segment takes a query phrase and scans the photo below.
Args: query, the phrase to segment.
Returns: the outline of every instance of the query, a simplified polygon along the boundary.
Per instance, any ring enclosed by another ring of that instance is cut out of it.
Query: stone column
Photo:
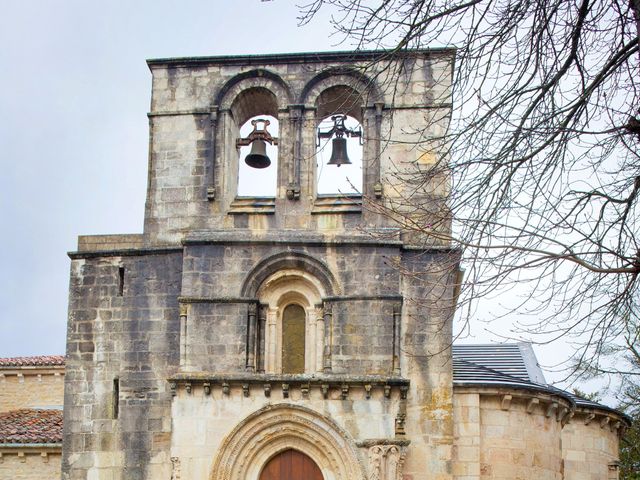
[[[256,371],[256,360],[257,318],[257,303],[251,303],[248,307],[247,329],[246,348],[246,371]]]
[[[215,183],[216,177],[215,172],[217,145],[217,128],[218,110],[215,106],[211,108],[210,121],[211,135],[210,140],[211,160],[210,165],[211,171],[210,180],[210,184],[207,188],[207,199],[210,201],[214,201],[216,194]]]
[[[260,305],[258,309],[258,318],[257,347],[257,370],[260,374],[265,372],[265,355],[266,325],[267,305]]]
[[[401,336],[401,304],[395,304],[393,307],[393,347],[392,370],[392,375],[400,375],[401,372],[400,367],[400,358]]]
[[[323,359],[325,340],[325,327],[324,314],[323,310],[322,305],[315,305],[316,329],[316,372],[321,373],[324,371],[324,364]]]
[[[323,369],[324,372],[331,372],[332,368],[331,354],[332,342],[332,330],[333,323],[332,318],[332,307],[330,303],[324,302],[323,314],[324,316],[324,346]]]
[[[276,329],[277,323],[277,310],[275,309],[269,308],[267,312],[267,339],[265,348],[267,352],[266,357],[267,362],[266,367],[266,373],[275,373],[277,364],[276,359],[277,351],[276,353],[277,345],[277,333]]]
[[[292,136],[294,140],[293,149],[293,158],[289,166],[288,179],[286,194],[289,200],[298,200],[300,197],[300,185],[301,181],[300,176],[302,129],[302,115],[303,109],[301,105],[289,105],[289,117]]]
[[[187,326],[188,304],[180,303],[179,307],[180,325],[180,368],[187,368]]]

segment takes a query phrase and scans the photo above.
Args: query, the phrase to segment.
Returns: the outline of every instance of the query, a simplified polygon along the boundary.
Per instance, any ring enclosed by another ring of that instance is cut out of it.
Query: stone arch
[[[305,86],[299,98],[299,103],[313,107],[316,103],[322,92],[334,87],[340,86],[349,88],[358,93],[362,98],[362,104],[365,106],[373,106],[374,103],[382,101],[382,95],[375,81],[362,73],[352,68],[336,67],[321,72],[310,80]]]
[[[210,480],[258,480],[261,470],[268,461],[280,452],[290,449],[295,449],[309,456],[320,468],[325,480],[365,480],[364,468],[358,456],[355,443],[348,433],[338,426],[329,418],[308,408],[290,404],[277,404],[267,406],[250,415],[232,430],[223,441],[214,462]]]
[[[305,253],[301,252],[283,252],[267,258],[258,263],[248,274],[241,288],[240,295],[244,297],[256,297],[261,286],[266,279],[279,271],[294,270],[306,273],[315,278],[321,285],[324,294],[328,296],[338,295],[340,292],[340,287],[336,279],[329,269],[324,263]]]
[[[279,108],[292,103],[293,96],[290,87],[281,77],[274,73],[264,69],[257,69],[246,72],[237,75],[225,83],[218,92],[214,100],[214,105],[216,105],[222,110],[226,110],[230,109],[233,102],[242,92],[254,88],[262,88],[271,92],[278,101]]]

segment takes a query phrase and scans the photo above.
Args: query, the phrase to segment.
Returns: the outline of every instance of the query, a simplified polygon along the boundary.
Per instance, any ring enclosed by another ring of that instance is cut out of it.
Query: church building
[[[452,111],[451,94],[455,50],[434,48],[388,55],[384,52],[338,52],[148,60],[153,82],[149,126],[148,182],[143,234],[80,236],[72,258],[65,383],[62,476],[64,480],[326,480],[617,479],[618,438],[628,422],[621,413],[548,386],[528,344],[452,346],[452,322],[461,280],[460,253],[447,243],[449,178],[423,174],[446,159],[437,146],[423,151],[415,144],[444,134]],[[414,216],[410,204],[431,205],[432,218]],[[432,230],[428,237],[415,233],[414,224]]]

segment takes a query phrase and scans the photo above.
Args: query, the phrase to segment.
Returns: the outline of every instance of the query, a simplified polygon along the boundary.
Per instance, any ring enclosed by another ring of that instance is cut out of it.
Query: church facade
[[[411,221],[446,234],[450,226],[445,213],[449,179],[436,176],[418,187],[402,183],[440,160],[438,150],[420,151],[414,144],[423,135],[440,136],[452,110],[450,95],[454,50],[416,50],[386,58],[382,52],[348,52],[149,60],[153,81],[150,124],[149,174],[143,234],[82,236],[72,258],[66,369],[62,479],[287,480],[295,478],[397,480],[616,478],[617,439],[627,419],[609,408],[582,402],[545,384],[525,348],[508,358],[523,368],[492,364],[492,350],[452,352],[452,321],[460,278],[459,253],[437,235],[424,239],[410,229]],[[319,174],[338,176],[348,163],[346,143],[355,144],[361,163],[356,192],[319,192]],[[245,149],[251,147],[247,163],[273,173],[273,194],[240,194]],[[433,218],[413,218],[406,200],[432,205]],[[332,139],[333,156],[327,166],[318,160],[323,138]],[[386,206],[397,204],[403,221],[383,214]]]

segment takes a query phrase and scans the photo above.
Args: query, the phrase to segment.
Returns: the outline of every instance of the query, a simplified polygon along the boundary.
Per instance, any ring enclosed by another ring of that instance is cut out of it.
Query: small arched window
[[[282,373],[290,374],[305,373],[305,356],[306,316],[304,308],[296,304],[290,304],[284,308],[282,316]]]

